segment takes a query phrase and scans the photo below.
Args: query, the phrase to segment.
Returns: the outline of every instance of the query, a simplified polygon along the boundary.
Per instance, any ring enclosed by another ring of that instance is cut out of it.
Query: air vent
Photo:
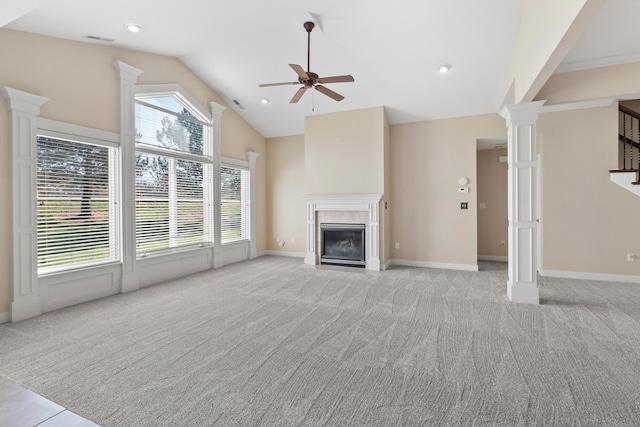
[[[241,109],[245,109],[244,108],[237,100],[233,100],[233,103]]]
[[[105,38],[97,36],[91,35],[86,35],[82,37],[91,40],[107,42],[114,42],[114,39]]]

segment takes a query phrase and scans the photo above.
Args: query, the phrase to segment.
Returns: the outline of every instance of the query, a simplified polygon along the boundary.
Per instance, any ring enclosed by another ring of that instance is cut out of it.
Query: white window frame
[[[250,199],[250,178],[251,174],[248,161],[235,159],[226,157],[221,157],[221,162],[219,166],[228,168],[241,170],[248,172],[241,175],[241,224],[244,224],[245,229],[241,229],[241,237],[237,239],[221,240],[221,244],[224,245],[232,244],[238,242],[251,240],[251,213],[254,208]]]
[[[109,154],[108,182],[109,188],[109,231],[109,236],[111,259],[51,268],[38,272],[39,277],[62,272],[68,272],[108,264],[121,262],[120,223],[119,207],[120,191],[120,170],[119,135],[113,133],[52,120],[38,118],[36,136],[42,136],[82,143],[86,143],[112,149]]]
[[[168,157],[169,159],[195,161],[203,164],[203,217],[205,242],[199,245],[176,247],[150,252],[135,253],[137,259],[159,256],[200,248],[214,244],[214,218],[213,214],[214,200],[214,185],[213,174],[215,169],[214,165],[216,157],[215,136],[220,130],[215,128],[217,124],[212,114],[208,112],[187,92],[180,85],[174,84],[165,85],[135,85],[135,92],[134,101],[162,97],[172,97],[191,112],[196,120],[202,122],[205,127],[203,134],[203,154],[199,155],[176,151],[150,145],[134,143],[134,157],[137,152]],[[176,228],[175,217],[169,212],[170,229]],[[134,231],[133,244],[136,244]],[[175,161],[170,161],[170,164],[175,164]]]

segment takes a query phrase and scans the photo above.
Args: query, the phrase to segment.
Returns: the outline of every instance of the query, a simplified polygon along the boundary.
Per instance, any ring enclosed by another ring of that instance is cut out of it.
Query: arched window
[[[179,91],[147,93],[143,89],[135,96],[135,181],[136,203],[136,252],[139,257],[145,257],[152,253],[197,246],[210,246],[213,241],[212,198],[213,132],[210,114],[197,107],[189,96]]]

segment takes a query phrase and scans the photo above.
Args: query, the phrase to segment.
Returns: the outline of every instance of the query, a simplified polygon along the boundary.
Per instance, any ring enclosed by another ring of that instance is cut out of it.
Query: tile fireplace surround
[[[320,263],[320,250],[319,246],[320,222],[365,224],[366,230],[365,236],[366,270],[380,271],[381,267],[380,256],[380,204],[383,194],[346,194],[344,195],[313,195],[304,197],[307,204],[307,237],[306,254],[304,262],[309,265],[316,265]]]

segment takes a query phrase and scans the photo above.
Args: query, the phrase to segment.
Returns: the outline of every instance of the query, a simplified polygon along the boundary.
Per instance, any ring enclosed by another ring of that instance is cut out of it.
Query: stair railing
[[[624,106],[619,105],[619,118],[620,122],[619,137],[619,167],[621,171],[636,171],[640,170],[640,114]]]

